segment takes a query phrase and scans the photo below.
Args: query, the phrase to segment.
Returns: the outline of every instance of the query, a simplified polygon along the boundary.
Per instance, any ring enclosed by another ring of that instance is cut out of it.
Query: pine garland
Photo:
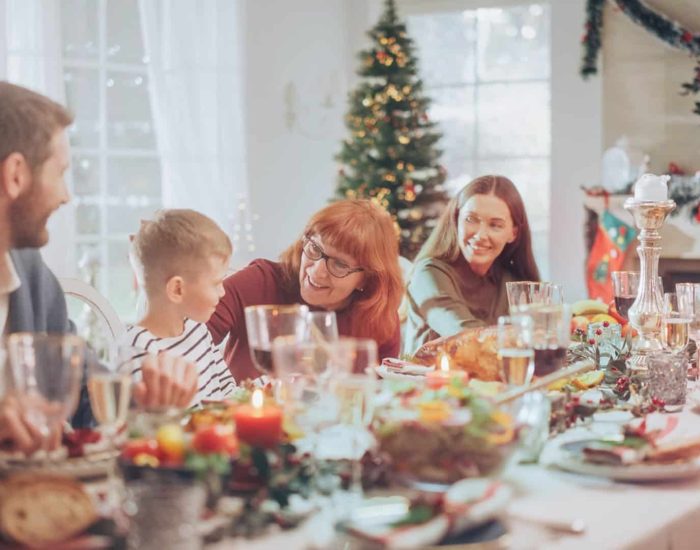
[[[642,27],[670,46],[686,52],[697,60],[697,64],[693,76],[689,82],[681,83],[682,95],[696,94],[700,93],[700,33],[690,31],[671,19],[649,7],[643,0],[611,0],[634,22]],[[603,9],[606,0],[588,0],[586,8],[587,12],[586,30],[582,40],[584,48],[584,53],[580,73],[585,78],[598,72],[597,63],[599,51],[602,45],[601,34],[603,23]],[[694,113],[700,115],[700,101],[695,103]]]

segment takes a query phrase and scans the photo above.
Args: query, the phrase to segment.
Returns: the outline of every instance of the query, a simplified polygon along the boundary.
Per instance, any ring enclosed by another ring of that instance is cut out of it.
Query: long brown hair
[[[397,313],[402,298],[403,288],[398,249],[398,238],[391,217],[384,209],[368,200],[344,200],[333,203],[314,214],[309,221],[299,239],[282,253],[280,258],[284,271],[286,285],[291,289],[299,289],[299,276],[304,234],[318,234],[324,243],[354,258],[365,270],[365,278],[362,292],[355,290],[352,303],[351,327],[353,336],[374,338],[380,344],[391,338],[396,332],[398,320]]]
[[[508,243],[495,261],[511,272],[519,280],[540,281],[540,275],[533,255],[530,228],[521,195],[511,180],[503,176],[495,175],[485,175],[474,179],[463,188],[450,200],[429,237],[416,257],[416,262],[428,258],[436,258],[452,263],[456,262],[461,253],[458,241],[458,212],[473,195],[493,195],[504,201],[508,207],[517,233],[516,238],[512,243]]]

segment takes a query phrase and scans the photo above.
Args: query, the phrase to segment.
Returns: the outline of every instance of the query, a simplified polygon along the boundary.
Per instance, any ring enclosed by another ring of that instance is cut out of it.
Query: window
[[[77,117],[69,132],[73,155],[72,163],[73,199],[76,203],[76,257],[85,264],[95,266],[97,287],[108,299],[123,319],[133,320],[135,314],[136,294],[128,258],[128,236],[138,229],[140,219],[148,217],[161,206],[161,176],[148,90],[148,76],[139,20],[138,0],[61,0],[61,21],[65,87],[68,106]]]
[[[550,12],[548,3],[412,14],[407,17],[408,33],[416,42],[419,65],[427,96],[433,99],[429,114],[440,126],[444,138],[437,144],[444,151],[442,161],[448,171],[448,186],[453,193],[478,175],[493,173],[503,174],[513,180],[523,196],[531,226],[536,257],[543,277],[548,275],[547,237],[548,231],[551,139],[550,120]]]

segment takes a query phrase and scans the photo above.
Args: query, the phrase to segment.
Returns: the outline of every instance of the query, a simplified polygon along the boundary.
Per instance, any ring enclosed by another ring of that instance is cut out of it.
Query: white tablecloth
[[[651,483],[622,483],[564,472],[548,464],[557,448],[564,440],[581,438],[614,429],[612,422],[595,422],[591,425],[571,430],[549,442],[542,455],[540,465],[516,465],[506,473],[505,478],[515,489],[515,496],[509,508],[510,513],[504,520],[509,525],[511,549],[597,550],[604,549],[657,550],[688,550],[700,548],[700,477],[689,480]],[[211,547],[218,550],[233,547],[248,550],[290,550],[318,547],[312,541],[328,541],[328,525],[324,525],[322,518],[316,518],[316,522],[307,524],[294,532],[281,533],[255,541],[224,541]],[[537,518],[558,519],[564,521],[583,520],[587,526],[583,535],[560,535],[537,525]],[[683,422],[695,424],[700,435],[700,415],[687,411],[680,414]],[[332,543],[325,547],[336,548]]]

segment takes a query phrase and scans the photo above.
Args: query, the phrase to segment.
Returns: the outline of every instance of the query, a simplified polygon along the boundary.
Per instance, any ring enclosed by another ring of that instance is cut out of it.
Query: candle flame
[[[443,354],[440,361],[440,368],[442,372],[449,372],[450,370],[450,362],[449,358],[447,354]]]
[[[252,406],[256,409],[262,409],[263,405],[264,396],[262,390],[258,388],[254,391],[252,395],[251,402]]]

